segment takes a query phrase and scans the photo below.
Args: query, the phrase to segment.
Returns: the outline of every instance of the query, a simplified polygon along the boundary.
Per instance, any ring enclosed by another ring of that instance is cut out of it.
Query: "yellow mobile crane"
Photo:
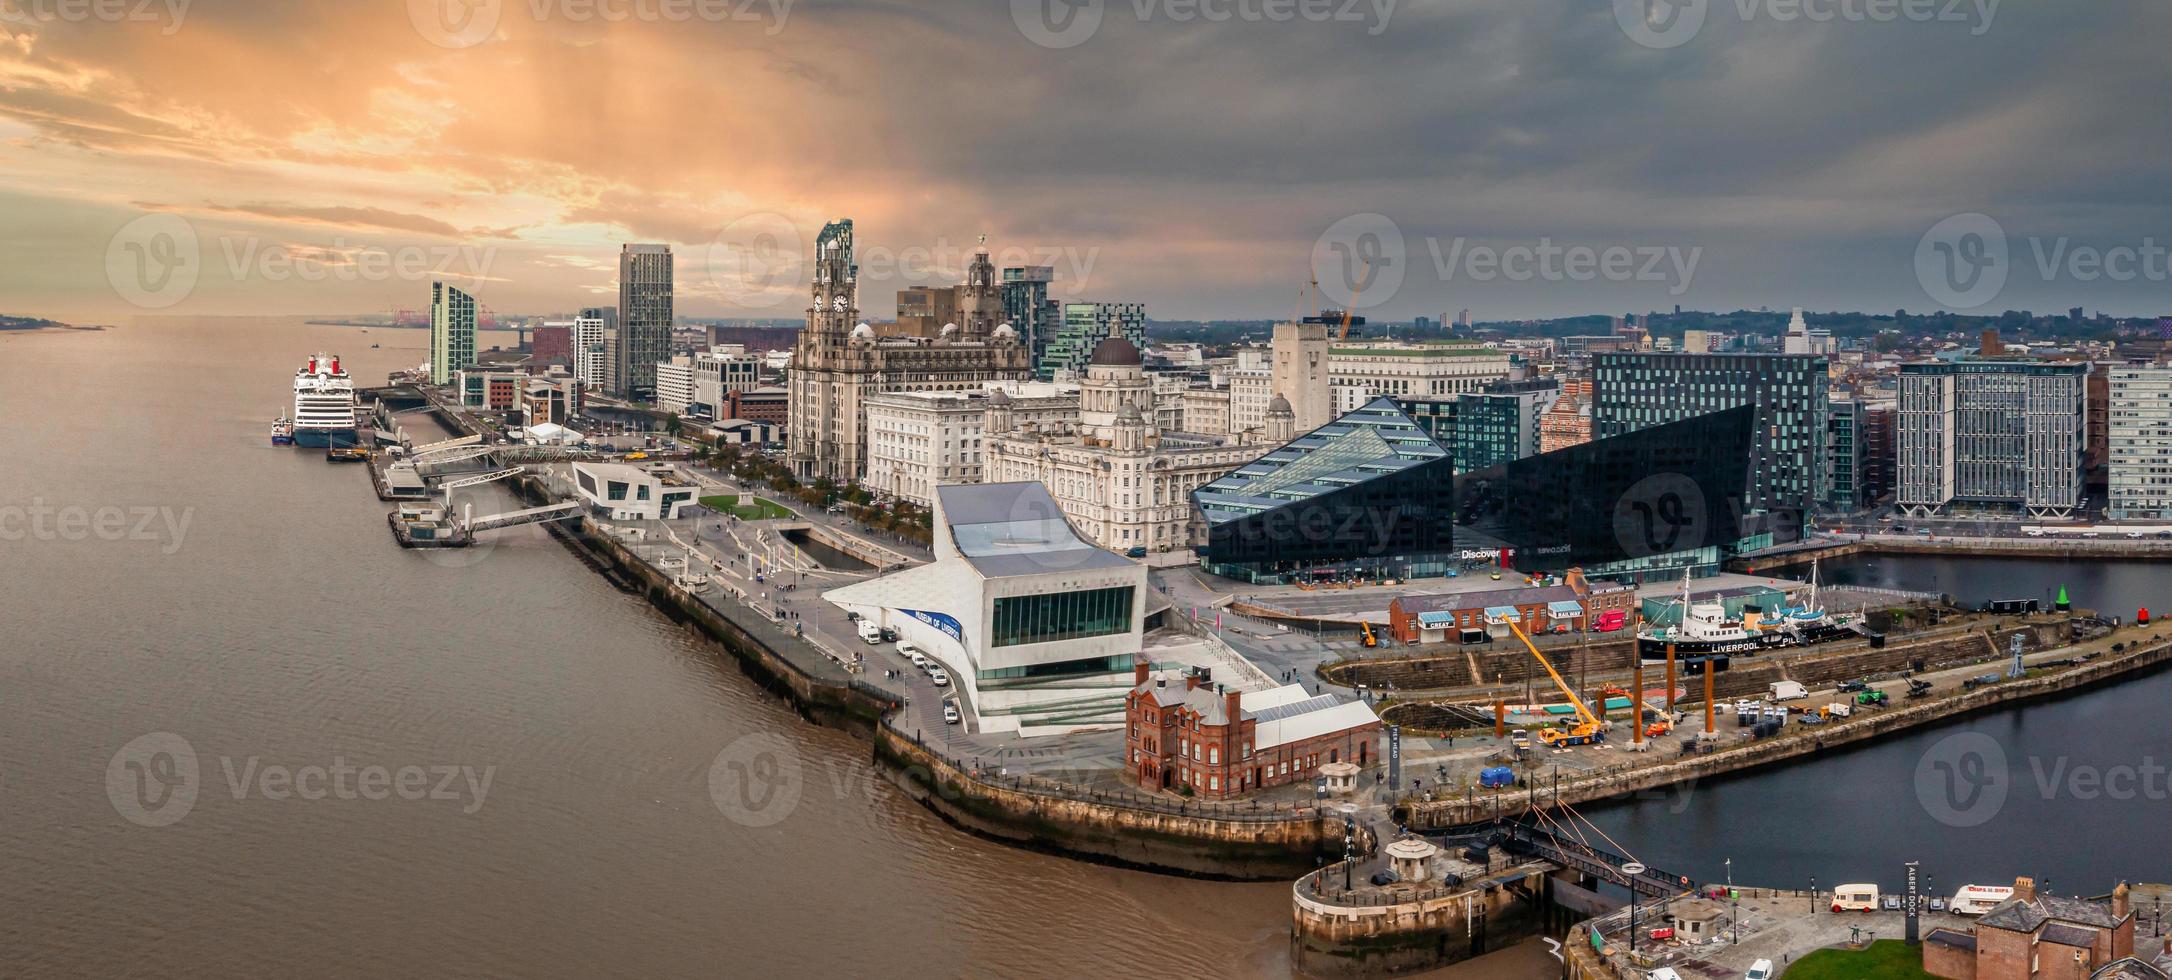
[[[1559,689],[1568,699],[1578,715],[1578,724],[1568,729],[1548,728],[1540,732],[1539,738],[1547,747],[1556,748],[1598,743],[1604,740],[1602,724],[1514,621],[1509,620],[1509,627],[1530,653],[1545,669]]]

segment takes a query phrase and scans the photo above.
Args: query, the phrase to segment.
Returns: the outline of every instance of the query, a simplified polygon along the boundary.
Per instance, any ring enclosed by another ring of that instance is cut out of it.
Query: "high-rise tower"
[[[655,398],[655,365],[669,356],[671,333],[674,320],[673,258],[669,245],[631,243],[623,246],[619,266],[619,320],[613,390],[631,401],[646,401]]]

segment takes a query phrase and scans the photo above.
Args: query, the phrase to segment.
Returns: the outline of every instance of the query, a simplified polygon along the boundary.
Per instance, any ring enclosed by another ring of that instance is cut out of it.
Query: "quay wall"
[[[1264,806],[1247,815],[1241,806],[1168,803],[1152,807],[1123,804],[1121,794],[1103,794],[1033,778],[979,777],[886,724],[875,731],[875,758],[893,783],[955,826],[984,837],[1140,869],[1218,879],[1281,882],[1318,868],[1318,860],[1340,858],[1344,828],[1342,817],[1307,805]]]
[[[2156,636],[2140,637],[2139,646],[2067,669],[1999,683],[1921,703],[1907,703],[1855,715],[1847,720],[1819,726],[1791,726],[1788,734],[1656,765],[1608,771],[1589,778],[1563,782],[1558,786],[1558,800],[1574,805],[1776,764],[1825,750],[1988,709],[2076,691],[2172,661],[2172,645]],[[1396,807],[1398,820],[1414,828],[1442,829],[1468,825],[1491,819],[1498,809],[1551,804],[1557,795],[1555,786],[1534,786],[1523,792],[1467,799],[1407,802]]]
[[[1340,857],[1344,822],[1309,805],[1255,806],[1172,802],[1092,791],[1047,781],[976,774],[892,729],[883,718],[901,706],[893,693],[858,679],[785,630],[750,612],[712,607],[672,585],[668,576],[638,558],[623,543],[583,522],[569,532],[581,547],[609,565],[608,571],[677,622],[690,623],[724,647],[751,679],[789,702],[806,719],[871,739],[875,761],[891,782],[952,824],[971,833],[1033,849],[1154,871],[1220,879],[1285,881],[1318,867],[1317,858]],[[532,477],[512,480],[523,499],[540,500],[545,489]],[[1370,835],[1360,827],[1360,844],[1370,849]]]
[[[1558,917],[1550,902],[1551,865],[1533,864],[1466,886],[1410,896],[1351,897],[1337,894],[1332,883],[1335,868],[1304,875],[1294,886],[1290,952],[1293,965],[1309,976],[1376,976],[1436,969],[1519,943],[1545,929]],[[1330,881],[1323,889],[1322,875]]]
[[[2172,541],[2157,539],[2129,539],[2108,531],[2106,536],[2092,539],[2062,536],[2007,538],[1955,538],[1904,536],[1897,535],[1841,542],[1827,547],[1807,548],[1781,554],[1738,559],[1727,562],[1727,570],[1751,575],[1807,565],[1814,559],[1823,560],[1859,555],[1927,555],[2045,559],[2112,559],[2142,561],[2172,561]]]

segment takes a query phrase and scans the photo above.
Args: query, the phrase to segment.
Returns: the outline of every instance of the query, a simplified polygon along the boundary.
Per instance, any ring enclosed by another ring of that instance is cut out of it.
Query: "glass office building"
[[[1340,577],[1405,578],[1444,575],[1452,563],[1453,461],[1448,451],[1388,398],[1379,398],[1192,492],[1206,531],[1206,542],[1198,548],[1204,568],[1214,574],[1262,584]]]
[[[1755,440],[1748,454],[1749,507],[1764,518],[1757,523],[1773,535],[1773,544],[1799,540],[1814,508],[1828,496],[1825,445],[1829,412],[1828,361],[1820,355],[1629,353],[1594,354],[1593,437],[1598,441],[1747,405],[1755,411]]]
[[[1766,534],[1743,513],[1752,492],[1746,460],[1755,445],[1757,408],[1746,405],[1689,419],[1666,423],[1457,476],[1455,494],[1456,542],[1469,565],[1501,564],[1530,572],[1582,567],[1588,575],[1650,579],[1690,568],[1701,573],[1715,571],[1726,553],[1762,545]]]
[[[1103,340],[1113,336],[1123,337],[1142,350],[1146,349],[1146,320],[1142,303],[1064,303],[1062,323],[1055,336],[1047,341],[1044,352],[1035,365],[1040,379],[1047,382],[1063,371],[1082,375],[1096,346]]]

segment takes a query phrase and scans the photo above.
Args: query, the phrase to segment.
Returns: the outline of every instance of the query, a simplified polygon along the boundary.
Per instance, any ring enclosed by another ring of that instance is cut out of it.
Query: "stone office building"
[[[789,378],[791,411],[788,429],[788,462],[795,476],[804,481],[826,479],[840,484],[860,481],[868,468],[867,398],[890,391],[978,389],[987,381],[1026,380],[1032,373],[1030,354],[1013,326],[1003,321],[1002,297],[985,246],[976,253],[965,284],[956,291],[959,323],[944,325],[938,338],[878,339],[870,325],[858,323],[857,276],[850,219],[826,225],[818,238],[807,323],[794,345]]]

